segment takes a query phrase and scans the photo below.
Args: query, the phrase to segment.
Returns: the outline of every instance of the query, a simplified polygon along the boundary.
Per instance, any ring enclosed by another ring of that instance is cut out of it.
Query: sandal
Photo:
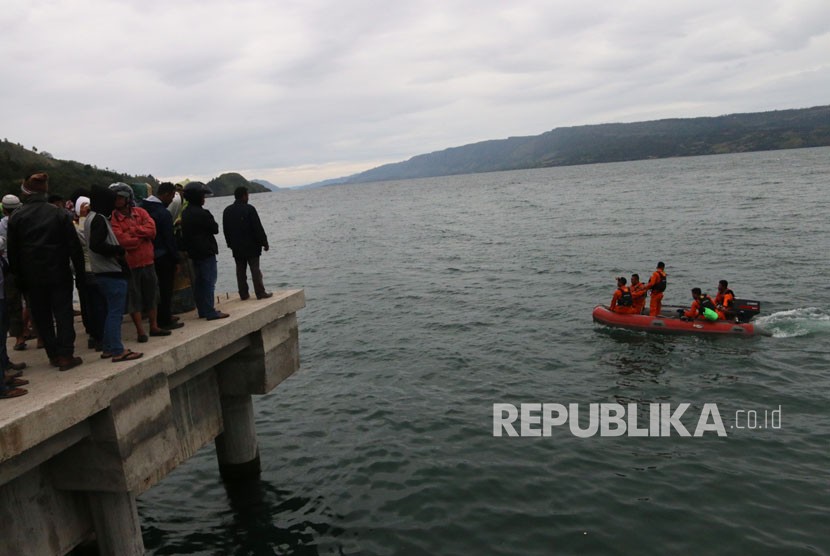
[[[114,357],[115,354],[107,352],[102,352],[100,356],[101,359],[108,359]]]
[[[134,352],[128,349],[121,354],[112,357],[112,362],[116,363],[119,362],[130,361],[138,359],[143,357],[143,353],[138,352]]]
[[[4,391],[0,392],[0,399],[12,398],[21,396],[27,394],[28,392],[27,390],[20,388],[11,388]]]
[[[7,387],[18,387],[28,385],[29,381],[24,379],[18,378],[7,378],[5,382]]]

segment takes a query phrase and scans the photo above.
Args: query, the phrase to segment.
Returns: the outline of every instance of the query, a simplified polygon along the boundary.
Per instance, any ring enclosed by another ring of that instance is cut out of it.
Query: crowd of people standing
[[[75,323],[74,292],[77,288],[81,319],[88,338],[88,346],[115,363],[139,359],[144,355],[125,346],[122,340],[123,314],[129,314],[136,331],[136,342],[143,343],[155,336],[167,336],[185,324],[172,311],[174,282],[181,251],[185,252],[192,268],[192,292],[199,318],[214,320],[230,316],[214,307],[219,225],[203,204],[210,191],[202,182],[191,182],[181,187],[168,182],[160,184],[154,194],[137,203],[133,188],[123,182],[76,191],[68,200],[49,195],[49,177],[44,171],[30,175],[21,186],[21,196],[7,195],[2,199],[3,217],[0,221],[0,335],[0,399],[24,395],[27,381],[21,377],[25,364],[9,361],[7,337],[15,337],[14,350],[26,350],[26,342],[35,334],[51,365],[64,372],[84,363],[75,353]],[[269,250],[268,240],[255,208],[248,204],[248,189],[239,186],[234,193],[235,202],[224,210],[223,221],[224,235],[234,257],[240,298],[249,299],[246,268],[250,268],[257,299],[272,297],[265,289],[259,265],[260,252]]]

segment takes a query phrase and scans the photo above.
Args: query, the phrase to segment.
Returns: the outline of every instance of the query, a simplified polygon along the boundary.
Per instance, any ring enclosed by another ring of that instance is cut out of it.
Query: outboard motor
[[[735,299],[733,305],[737,321],[740,323],[748,323],[753,318],[760,313],[761,307],[760,301],[741,299]]]

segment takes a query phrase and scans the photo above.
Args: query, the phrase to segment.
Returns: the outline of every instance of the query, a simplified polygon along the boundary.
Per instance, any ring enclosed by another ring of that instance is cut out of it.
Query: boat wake
[[[830,333],[830,312],[814,307],[807,307],[775,312],[769,315],[756,318],[752,322],[759,328],[777,338],[786,338],[804,336],[813,334]]]

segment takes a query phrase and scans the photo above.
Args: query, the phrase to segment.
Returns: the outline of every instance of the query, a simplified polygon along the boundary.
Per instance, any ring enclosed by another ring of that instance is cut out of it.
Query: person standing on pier
[[[38,329],[51,364],[63,372],[82,364],[82,359],[74,355],[75,338],[73,300],[73,278],[70,259],[76,271],[76,280],[84,280],[84,258],[82,248],[69,213],[47,203],[48,177],[47,173],[36,173],[28,177],[21,189],[24,196],[23,206],[15,211],[9,219],[8,238],[8,256],[11,271],[15,275],[19,289],[28,295],[32,317]]]
[[[144,209],[134,206],[132,189],[129,185],[118,182],[108,187],[116,193],[115,209],[110,219],[112,228],[119,243],[126,250],[126,259],[130,269],[129,287],[127,299],[127,307],[135,326],[139,343],[147,342],[148,338],[143,326],[142,313],[147,314],[149,321],[149,336],[168,336],[172,332],[160,328],[157,321],[157,310],[159,295],[159,286],[154,265],[154,240],[156,236],[155,222]]]
[[[7,271],[4,280],[4,292],[6,303],[8,333],[16,339],[13,349],[17,351],[26,350],[26,322],[30,320],[28,314],[28,308],[24,309],[23,297],[15,282],[13,274]],[[0,241],[2,245],[0,252],[4,264],[8,267],[7,249],[8,221],[12,213],[22,206],[18,196],[9,194],[2,197],[2,208],[3,216],[0,220]],[[26,363],[9,363],[9,367],[16,371],[24,369]],[[24,311],[27,316],[24,318]]]
[[[268,252],[269,248],[267,237],[256,210],[249,202],[249,195],[247,187],[241,186],[234,190],[235,202],[224,209],[223,216],[223,230],[227,245],[232,251],[236,266],[236,273],[238,289],[240,299],[245,300],[250,297],[247,281],[247,268],[250,267],[253,286],[257,299],[263,299],[271,297],[272,293],[266,292],[260,267],[260,258],[263,250]]]
[[[156,232],[154,243],[155,271],[158,279],[159,295],[157,318],[159,327],[169,330],[182,327],[183,323],[175,321],[171,308],[178,252],[174,232],[174,222],[173,217],[168,208],[173,200],[176,192],[173,183],[165,182],[160,184],[156,193],[141,202],[141,206],[155,222]]]
[[[182,237],[185,249],[193,264],[194,273],[193,292],[199,318],[214,320],[229,317],[227,313],[216,310],[214,304],[214,293],[217,276],[217,261],[218,247],[215,237],[219,232],[218,224],[210,212],[203,208],[206,195],[212,193],[202,182],[189,182],[184,189],[184,197],[188,204],[181,216]]]
[[[85,222],[91,209],[89,197],[83,195],[76,198],[74,205],[77,216],[75,224],[77,233],[84,252],[85,264],[85,281],[76,283],[82,316],[82,322],[89,337],[87,347],[100,352],[103,340],[103,331],[107,313],[107,306],[106,299],[100,289],[91,268],[89,250],[85,229]]]
[[[8,265],[5,258],[6,237],[5,230],[0,233],[0,337],[4,341],[0,341],[0,399],[18,397],[27,393],[28,391],[19,387],[29,382],[19,378],[23,371],[7,376],[6,373],[11,364],[8,358],[6,339],[8,335],[9,321],[5,291],[5,276]],[[8,220],[4,219],[0,224],[4,224]]]
[[[90,195],[90,211],[84,223],[84,232],[88,245],[91,269],[95,276],[96,281],[106,301],[106,314],[102,336],[102,358],[112,358],[113,363],[141,358],[143,354],[124,348],[121,338],[122,318],[127,299],[129,267],[125,258],[125,250],[119,243],[113,231],[110,220],[115,207],[116,193],[108,188],[95,186]]]

